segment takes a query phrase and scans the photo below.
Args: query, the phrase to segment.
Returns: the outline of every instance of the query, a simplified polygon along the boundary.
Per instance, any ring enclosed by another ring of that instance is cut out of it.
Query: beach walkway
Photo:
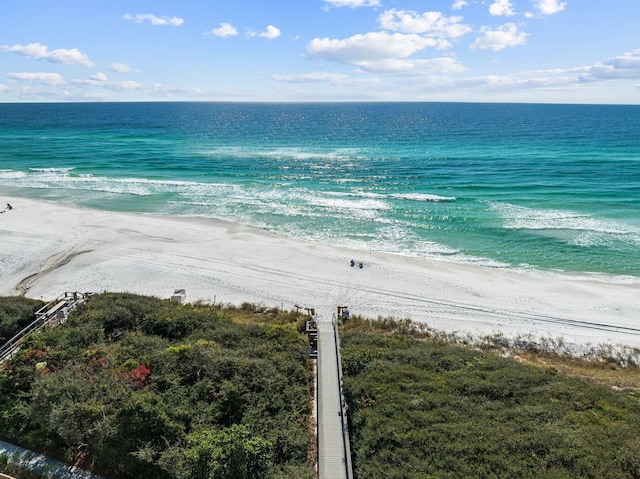
[[[53,301],[40,308],[35,314],[35,320],[11,338],[4,344],[0,345],[0,363],[11,358],[20,348],[22,342],[27,335],[32,333],[45,326],[54,326],[65,323],[69,312],[79,304],[85,301],[90,293],[66,292]]]
[[[103,479],[102,477],[81,469],[75,466],[71,466],[58,461],[3,441],[0,441],[0,455],[9,457],[21,464],[24,468],[36,472],[34,473],[48,474],[46,477],[62,479]],[[6,478],[12,476],[0,475],[0,478],[4,477]]]
[[[338,333],[335,321],[331,320],[319,320],[318,325],[317,401],[318,441],[318,479],[349,479],[353,477],[352,470],[349,439],[342,387],[342,375]]]

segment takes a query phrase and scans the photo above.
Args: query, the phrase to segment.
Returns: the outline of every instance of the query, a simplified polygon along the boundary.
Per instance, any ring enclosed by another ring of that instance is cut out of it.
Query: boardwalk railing
[[[340,413],[342,420],[342,434],[345,457],[345,464],[347,476],[348,479],[354,478],[352,470],[350,441],[348,427],[348,420],[345,406],[346,405],[343,388],[343,379],[341,353],[340,343],[339,339],[338,326],[336,321],[332,321],[336,352],[340,399]]]
[[[31,323],[20,331],[0,347],[0,363],[12,357],[20,348],[22,342],[27,335],[45,326],[53,326],[65,323],[68,313],[78,304],[84,301],[90,293],[66,292],[55,300],[47,304],[38,310],[35,314],[36,319]]]
[[[318,479],[353,479],[346,410],[342,386],[342,371],[338,333],[336,321],[319,321],[318,326],[317,401],[318,439]]]
[[[0,440],[0,455],[11,458],[11,462],[20,466],[21,468],[32,471],[39,477],[51,477],[61,479],[104,479],[100,476],[95,475],[76,466],[72,466],[15,445]],[[5,479],[14,479],[13,477],[0,474],[0,478]]]

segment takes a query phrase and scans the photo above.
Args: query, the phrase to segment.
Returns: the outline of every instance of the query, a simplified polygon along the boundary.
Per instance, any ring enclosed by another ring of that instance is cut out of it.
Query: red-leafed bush
[[[151,372],[146,366],[141,364],[137,367],[126,373],[126,375],[131,383],[133,385],[140,388],[145,387],[147,379]]]

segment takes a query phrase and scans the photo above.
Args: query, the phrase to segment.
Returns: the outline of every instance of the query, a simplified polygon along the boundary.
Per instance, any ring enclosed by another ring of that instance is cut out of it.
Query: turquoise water
[[[46,199],[106,210],[215,217],[264,228],[279,234],[342,246],[497,267],[613,274],[626,281],[637,281],[640,276],[640,106],[418,103],[324,104],[100,103],[96,104],[0,104],[0,194]]]

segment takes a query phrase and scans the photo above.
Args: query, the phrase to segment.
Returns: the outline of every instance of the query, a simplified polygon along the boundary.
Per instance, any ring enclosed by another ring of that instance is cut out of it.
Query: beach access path
[[[350,447],[345,405],[342,389],[342,379],[338,332],[336,322],[330,319],[318,320],[317,399],[318,443],[318,479],[349,479],[353,478],[350,451]]]
[[[61,479],[104,479],[101,477],[81,469],[77,467],[68,465],[21,447],[2,441],[0,441],[0,455],[9,456],[16,459],[25,467],[37,473],[46,473],[53,477]]]

